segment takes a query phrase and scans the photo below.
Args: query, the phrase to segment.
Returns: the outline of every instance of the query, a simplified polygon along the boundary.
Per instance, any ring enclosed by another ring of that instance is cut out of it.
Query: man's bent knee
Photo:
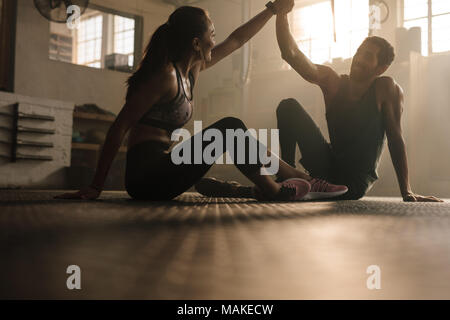
[[[298,101],[296,99],[292,98],[290,98],[282,100],[278,106],[276,111],[277,117],[279,117],[286,114],[290,114],[292,111],[297,110],[302,107]]]

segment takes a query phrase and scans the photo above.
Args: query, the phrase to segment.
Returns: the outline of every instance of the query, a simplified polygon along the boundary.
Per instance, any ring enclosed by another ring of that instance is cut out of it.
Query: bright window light
[[[417,27],[421,27],[422,51],[422,55],[427,56],[432,53],[437,53],[450,51],[450,0],[403,0],[403,9],[404,17],[403,26],[406,28]],[[431,49],[429,45],[431,35]],[[431,30],[428,29],[431,25]]]
[[[450,51],[450,14],[447,14],[438,16],[432,18],[432,44],[433,52],[437,53],[441,52]]]
[[[88,8],[83,14],[77,28],[73,29],[69,29],[66,24],[61,24],[50,21],[49,54],[49,59],[97,68],[105,68],[127,72],[132,71],[134,66],[135,40],[136,34],[135,29],[140,26],[141,19],[138,17],[109,13],[107,9],[92,9]],[[113,54],[121,54],[125,55],[126,60],[119,59]]]
[[[335,0],[336,34],[336,43],[334,39],[333,20],[331,2],[328,0],[310,5],[296,8],[293,13],[293,34],[301,50],[315,63],[322,63],[339,57],[346,58],[352,57],[363,40],[368,36],[369,28],[369,0]]]
[[[81,20],[78,31],[77,44],[77,64],[100,68],[101,66],[102,38],[102,27],[103,19],[102,15],[96,15]]]
[[[119,16],[114,16],[114,52],[128,55],[129,66],[131,67],[133,66],[134,52],[134,37],[135,23],[134,19],[131,19]]]

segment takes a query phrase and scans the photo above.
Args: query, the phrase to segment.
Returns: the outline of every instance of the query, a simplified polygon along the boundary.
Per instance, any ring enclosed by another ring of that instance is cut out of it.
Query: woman
[[[276,14],[287,13],[293,9],[294,0],[277,0],[258,15],[237,29],[223,42],[215,47],[214,26],[207,13],[203,9],[187,6],[176,9],[171,15],[168,22],[158,28],[153,35],[146,49],[145,55],[137,71],[129,78],[126,102],[107,134],[93,182],[90,186],[75,193],[64,194],[57,197],[65,199],[96,199],[100,194],[109,169],[126,133],[131,129],[128,144],[126,176],[126,190],[132,198],[143,200],[170,200],[187,190],[202,178],[212,165],[204,164],[186,164],[176,165],[172,162],[169,150],[172,146],[171,133],[188,122],[192,114],[193,97],[192,92],[200,72],[209,68],[239,48],[250,39]],[[280,160],[278,177],[286,181],[277,184],[271,177],[259,174],[262,164],[236,164],[239,170],[255,183],[255,196],[261,199],[286,200],[301,200],[311,191],[329,195],[346,193],[347,188],[343,186],[333,186],[322,180],[314,179],[303,173],[296,170]],[[229,117],[221,120],[203,130],[216,129],[225,135],[225,129],[247,129],[240,119]],[[207,146],[208,142],[203,142],[203,149]]]

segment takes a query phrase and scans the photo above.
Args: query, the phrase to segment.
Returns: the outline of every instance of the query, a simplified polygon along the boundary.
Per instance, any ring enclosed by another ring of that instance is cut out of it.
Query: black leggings
[[[187,190],[195,184],[205,175],[212,165],[203,162],[200,164],[194,164],[194,143],[195,135],[188,140],[182,142],[191,144],[191,164],[174,164],[171,158],[171,153],[165,144],[153,141],[144,142],[134,146],[127,153],[126,181],[125,183],[127,192],[132,198],[140,200],[169,200],[174,198]],[[198,133],[202,135],[207,129],[215,129],[219,130],[224,138],[223,149],[221,154],[214,154],[214,158],[217,159],[227,151],[226,138],[226,129],[242,129],[245,133],[247,129],[242,120],[232,117],[227,117],[220,120]],[[237,153],[237,146],[236,139],[234,144],[235,148],[234,152],[229,152],[234,155],[233,160],[237,168],[247,177],[258,173],[262,166],[258,159],[257,164],[250,164],[249,147],[250,140],[255,138],[245,138],[245,153],[246,157],[245,164],[239,164],[236,157]],[[202,143],[202,151],[213,141],[206,141]],[[259,150],[266,147],[256,141]]]
[[[366,177],[355,172],[345,172],[336,163],[333,157],[331,145],[326,140],[317,126],[312,119],[299,102],[292,98],[281,101],[276,111],[280,140],[280,146],[282,159],[290,165],[295,167],[295,158],[296,146],[298,144],[302,157],[299,161],[312,177],[326,179],[333,184],[345,185],[350,189],[347,193],[340,197],[340,199],[358,199],[364,196],[370,186],[365,182]]]

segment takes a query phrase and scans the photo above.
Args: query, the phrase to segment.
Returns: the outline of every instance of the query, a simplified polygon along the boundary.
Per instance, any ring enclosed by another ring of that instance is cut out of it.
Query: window
[[[435,53],[450,51],[450,33],[447,31],[450,30],[450,0],[403,0],[403,26],[406,28],[417,27],[421,27],[422,49],[422,55],[427,56],[430,54]]]
[[[77,64],[84,65],[92,67],[101,68],[102,39],[102,33],[103,17],[101,14],[97,14],[89,17],[84,17],[81,19],[79,27],[76,32],[77,36],[76,38],[77,58]]]
[[[67,62],[97,68],[105,68],[129,72],[133,70],[135,66],[135,62],[139,60],[141,49],[141,34],[142,22],[140,17],[119,13],[95,6],[91,5],[82,15],[79,22],[78,28],[72,30],[68,28],[66,24],[50,23],[50,32],[49,55],[50,59]]]
[[[114,52],[122,54],[126,54],[128,56],[128,60],[129,66],[133,66],[133,61],[134,55],[133,57],[134,45],[134,28],[135,28],[133,19],[126,18],[119,16],[114,16]]]
[[[331,0],[327,0],[305,6],[297,7],[293,12],[293,34],[301,50],[315,63],[322,63],[339,57],[348,58],[352,57],[361,43],[369,34],[369,0],[335,0],[335,17],[336,43],[334,40],[334,32]]]

